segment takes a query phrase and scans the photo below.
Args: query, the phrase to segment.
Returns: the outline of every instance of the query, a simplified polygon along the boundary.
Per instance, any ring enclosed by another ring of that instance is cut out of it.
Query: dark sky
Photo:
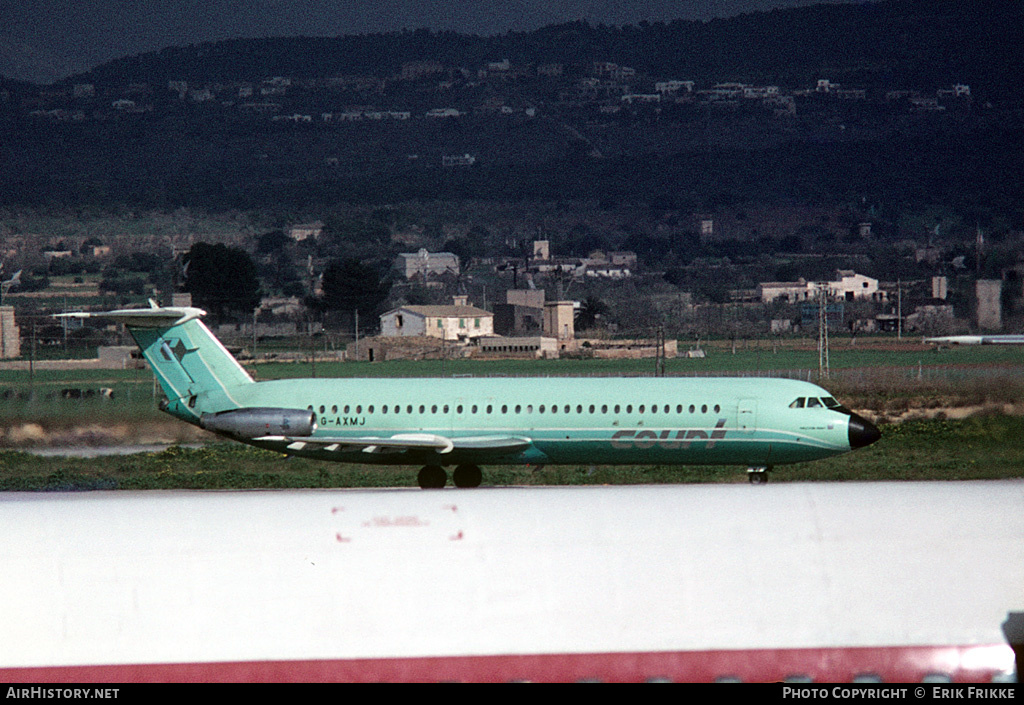
[[[47,83],[111,59],[172,46],[239,37],[296,36],[332,36],[417,28],[448,29],[471,34],[491,35],[513,30],[532,30],[546,25],[580,19],[611,25],[636,24],[644,20],[707,19],[778,7],[853,0],[521,0],[490,2],[481,0],[71,0],[0,0],[0,75]]]

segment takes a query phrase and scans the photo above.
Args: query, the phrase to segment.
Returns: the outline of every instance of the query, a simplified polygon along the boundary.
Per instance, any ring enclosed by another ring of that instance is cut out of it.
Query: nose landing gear
[[[753,466],[747,468],[749,483],[757,485],[768,483],[768,473],[772,470],[771,466]]]

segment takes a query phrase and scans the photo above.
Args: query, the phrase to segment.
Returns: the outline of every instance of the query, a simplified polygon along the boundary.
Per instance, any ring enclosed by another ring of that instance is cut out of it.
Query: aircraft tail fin
[[[255,383],[252,378],[208,328],[199,319],[206,311],[191,307],[161,307],[151,300],[149,308],[116,310],[107,312],[58,314],[62,317],[105,317],[125,324],[153,370],[167,398],[165,410],[187,421],[197,422],[202,413],[213,413],[239,407],[231,392],[241,386]]]

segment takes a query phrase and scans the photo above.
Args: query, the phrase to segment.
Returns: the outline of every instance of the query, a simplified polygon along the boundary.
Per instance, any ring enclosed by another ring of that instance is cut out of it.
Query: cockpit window
[[[825,407],[836,410],[845,411],[841,405],[833,397],[815,398],[809,398],[799,397],[789,404],[789,408],[799,409],[802,408],[820,408]]]

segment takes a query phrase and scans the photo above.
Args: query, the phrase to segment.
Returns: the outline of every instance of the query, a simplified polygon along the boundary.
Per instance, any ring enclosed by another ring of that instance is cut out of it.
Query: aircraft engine
[[[310,436],[317,429],[315,412],[307,410],[280,408],[243,408],[211,414],[202,414],[200,421],[201,427],[214,432],[228,434],[236,437],[251,438],[274,435],[287,436]]]

